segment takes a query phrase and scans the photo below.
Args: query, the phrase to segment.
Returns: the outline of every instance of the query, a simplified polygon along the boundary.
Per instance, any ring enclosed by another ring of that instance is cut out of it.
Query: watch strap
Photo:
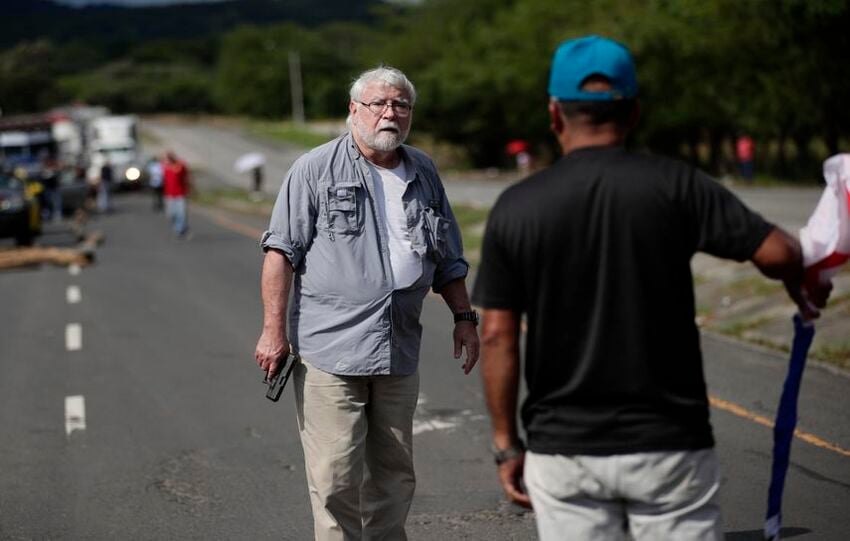
[[[525,451],[525,446],[520,442],[504,449],[500,449],[493,447],[493,452],[494,460],[497,465],[500,465],[508,461],[516,458],[522,455]]]
[[[477,326],[479,321],[479,314],[475,309],[470,311],[460,312],[454,314],[454,322],[457,323],[461,321],[469,321]]]

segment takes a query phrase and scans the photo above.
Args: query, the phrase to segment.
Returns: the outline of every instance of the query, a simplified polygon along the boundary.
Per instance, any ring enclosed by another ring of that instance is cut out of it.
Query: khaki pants
[[[338,376],[326,373],[302,361],[294,367],[293,375],[298,425],[305,458],[306,472],[314,521],[315,540],[319,541],[406,540],[404,527],[415,488],[412,448],[412,422],[418,396],[419,378],[418,373],[408,376]]]
[[[606,456],[525,454],[524,478],[535,511],[539,536],[542,541],[557,540],[625,540],[627,530],[635,541],[718,541],[722,539],[718,501],[719,474],[717,461],[713,448],[695,451],[638,453]]]

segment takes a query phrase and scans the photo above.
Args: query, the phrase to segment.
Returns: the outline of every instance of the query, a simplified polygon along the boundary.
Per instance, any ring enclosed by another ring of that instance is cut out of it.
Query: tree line
[[[694,161],[715,174],[729,170],[730,143],[738,134],[750,134],[759,144],[759,161],[775,175],[815,177],[817,161],[846,147],[850,133],[850,82],[844,62],[850,52],[850,0],[597,0],[590,2],[575,0],[430,0],[411,4],[374,4],[365,19],[326,22],[318,25],[284,23],[243,25],[223,33],[186,38],[174,37],[139,41],[111,58],[102,48],[63,44],[45,40],[24,42],[0,52],[0,104],[6,112],[36,110],[69,99],[105,104],[118,111],[151,112],[211,112],[283,119],[290,115],[289,52],[300,53],[307,119],[344,116],[348,84],[359,71],[383,62],[403,69],[417,85],[416,130],[465,148],[471,166],[507,164],[504,147],[510,139],[528,139],[538,155],[554,155],[545,109],[548,68],[553,50],[560,41],[594,32],[628,44],[637,62],[643,115],[634,144]]]

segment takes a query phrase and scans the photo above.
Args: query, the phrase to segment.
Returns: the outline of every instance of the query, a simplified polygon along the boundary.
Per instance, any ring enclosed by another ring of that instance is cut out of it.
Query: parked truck
[[[97,179],[104,164],[108,163],[113,169],[113,177],[118,185],[125,188],[136,188],[142,186],[143,176],[143,168],[141,162],[141,154],[137,131],[138,120],[136,116],[130,115],[110,115],[92,119],[88,124],[87,141],[89,157],[89,176]]]

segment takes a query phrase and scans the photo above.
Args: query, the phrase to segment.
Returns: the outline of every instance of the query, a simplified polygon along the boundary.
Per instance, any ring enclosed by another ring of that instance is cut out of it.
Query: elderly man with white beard
[[[294,350],[300,358],[293,371],[297,421],[305,458],[316,540],[406,540],[405,523],[415,487],[412,451],[412,424],[419,388],[418,365],[421,335],[420,312],[429,287],[442,296],[454,316],[453,356],[460,360],[464,349],[463,372],[468,375],[479,358],[478,315],[471,308],[465,283],[469,265],[463,258],[461,236],[435,165],[425,153],[403,143],[409,132],[416,95],[414,86],[400,70],[384,66],[362,73],[351,86],[348,123],[351,131],[297,159],[282,185],[269,226],[260,243],[265,253],[261,283],[265,322],[254,355],[262,371],[274,375],[282,358]]]

